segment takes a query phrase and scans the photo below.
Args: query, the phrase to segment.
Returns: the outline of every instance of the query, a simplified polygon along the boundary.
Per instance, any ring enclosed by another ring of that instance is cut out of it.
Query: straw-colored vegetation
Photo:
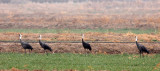
[[[59,30],[62,32],[56,31],[55,32],[53,31],[49,32],[49,33],[38,33],[38,31],[34,31],[37,32],[35,34],[33,30],[32,32],[31,30],[30,33],[23,33],[22,31],[20,32],[6,32],[6,33],[4,32],[0,33],[1,37],[0,38],[1,41],[18,41],[19,39],[19,34],[21,33],[23,36],[23,40],[25,40],[36,41],[39,37],[40,34],[42,35],[44,41],[81,41],[82,32],[84,35],[85,33],[85,40],[88,41],[98,41],[115,42],[134,42],[135,40],[135,36],[138,36],[138,41],[141,42],[159,42],[160,40],[160,34],[158,33],[152,33],[152,32],[149,34],[146,33],[142,34],[136,34],[131,32],[125,33],[118,33],[108,32],[104,33],[106,32],[102,32],[94,31],[96,32],[88,31],[90,32],[85,31],[81,31],[79,34],[78,31],[71,31],[73,33],[70,33],[70,31],[62,30]]]

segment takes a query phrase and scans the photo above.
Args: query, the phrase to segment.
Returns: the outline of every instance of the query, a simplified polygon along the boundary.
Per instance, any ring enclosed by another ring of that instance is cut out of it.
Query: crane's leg
[[[31,55],[31,51],[32,51],[30,48],[29,52]]]
[[[31,52],[32,54],[32,50],[30,50]]]
[[[144,56],[143,51],[142,53],[143,58]]]
[[[29,56],[30,54],[30,48],[29,50]]]
[[[141,57],[141,51],[139,52],[140,54],[140,59]]]
[[[89,48],[88,50],[87,48],[87,54],[89,54],[90,52]],[[89,50],[89,53],[88,52]]]
[[[140,54],[140,59],[141,57],[141,52]]]
[[[46,51],[44,48],[44,53],[45,55]]]
[[[26,53],[26,48],[25,50],[25,55]]]
[[[88,55],[87,51],[89,50],[87,49],[85,49],[85,51],[86,57]]]
[[[54,53],[54,51],[50,51],[52,52],[53,55]]]
[[[48,57],[48,53],[47,51],[47,55]]]
[[[84,53],[86,57],[86,50],[87,49],[84,49],[85,51]]]
[[[92,54],[92,51],[89,52]]]
[[[46,52],[44,53],[48,55],[49,54],[45,51],[47,50],[43,50]]]
[[[46,51],[47,56],[48,56],[48,52]]]

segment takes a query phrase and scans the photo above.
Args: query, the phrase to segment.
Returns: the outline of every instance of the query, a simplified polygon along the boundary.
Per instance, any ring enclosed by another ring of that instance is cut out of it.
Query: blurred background
[[[97,42],[135,42],[135,36],[138,36],[138,42],[160,42],[160,35],[159,31],[160,25],[160,0],[0,0],[0,41],[4,41],[19,42],[19,38],[18,33],[23,35],[22,40],[30,42],[38,42],[39,35],[42,34],[42,40],[46,42],[55,42],[59,41],[72,42],[80,42],[76,44],[70,43],[65,45],[57,43],[56,47],[58,51],[60,47],[64,48],[64,51],[73,52],[65,48],[66,47],[72,49],[77,47],[82,48],[81,43],[81,37],[83,32],[85,35],[84,41]],[[104,46],[92,43],[95,47],[95,53],[102,48],[107,48],[109,49],[113,47],[118,47],[113,50],[118,50],[118,54],[128,49],[128,47],[135,49],[136,45],[132,44],[128,44],[128,45],[125,49],[123,45],[126,43],[120,44],[114,44],[109,45],[106,43],[101,43],[106,46]],[[5,47],[11,48],[12,47],[21,47],[20,44],[15,45],[15,44],[6,45],[6,43],[1,44],[4,51],[7,51]],[[156,43],[157,44],[148,44],[148,48],[156,50],[159,49],[160,44]],[[39,45],[33,44],[35,48],[39,49]],[[132,51],[128,53],[134,53],[137,51]],[[51,43],[54,47],[56,45]],[[109,53],[113,51],[111,49]],[[107,50],[103,52],[108,52]]]
[[[0,0],[0,28],[3,29],[9,28],[20,29],[20,28],[25,29],[36,29],[40,28],[55,29],[156,29],[156,30],[160,27],[159,22],[160,24],[160,1],[158,0]]]

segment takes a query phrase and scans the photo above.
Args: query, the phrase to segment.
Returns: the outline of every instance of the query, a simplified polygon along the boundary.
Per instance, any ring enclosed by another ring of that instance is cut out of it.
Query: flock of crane
[[[140,56],[144,53],[150,54],[149,53],[149,52],[144,45],[139,44],[137,41],[137,36],[135,36],[136,40],[136,44],[140,54]],[[33,48],[32,47],[30,44],[21,40],[22,39],[22,35],[20,33],[19,36],[21,45],[23,48],[24,50],[25,48],[25,52],[26,54],[26,49],[29,49],[29,52],[32,51]],[[48,50],[52,52],[52,50],[50,46],[49,46],[45,43],[41,41],[42,36],[40,34],[39,37],[39,42],[40,46],[44,49],[45,54],[47,49]],[[82,34],[82,44],[86,52],[86,50],[92,51],[92,49],[89,43],[87,43],[83,40],[84,36],[84,34]],[[53,53],[54,53],[54,52],[53,51]]]

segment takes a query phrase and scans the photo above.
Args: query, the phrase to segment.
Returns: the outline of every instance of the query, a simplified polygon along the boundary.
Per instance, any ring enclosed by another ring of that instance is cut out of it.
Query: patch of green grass
[[[116,33],[126,33],[131,32],[137,34],[144,34],[157,33],[157,31],[156,33],[154,29],[141,30],[139,29],[0,29],[0,32],[11,32],[26,33],[81,33],[94,32],[107,33],[111,32]]]
[[[128,33],[129,32],[137,34],[144,34],[157,33],[157,31],[156,33],[154,29],[144,29],[146,30],[138,29],[114,29],[116,30],[112,29],[109,29],[109,31],[117,33]]]
[[[29,55],[29,54],[11,53],[0,53],[0,69],[10,69],[13,67],[20,69],[27,69],[32,70],[36,69],[43,70],[66,70],[70,69],[79,70],[105,70],[118,71],[123,70],[140,71],[152,71],[154,68],[159,62],[160,58],[160,54],[157,54],[153,56],[146,56],[142,58],[139,58],[139,55],[135,55],[123,54],[125,55],[117,54],[110,55],[98,54],[86,54],[88,55],[82,54],[78,54],[64,53],[60,54],[60,53],[53,54],[49,54],[48,56],[45,54],[39,54],[33,53]]]
[[[158,40],[154,39],[151,41],[156,42],[160,42]]]

